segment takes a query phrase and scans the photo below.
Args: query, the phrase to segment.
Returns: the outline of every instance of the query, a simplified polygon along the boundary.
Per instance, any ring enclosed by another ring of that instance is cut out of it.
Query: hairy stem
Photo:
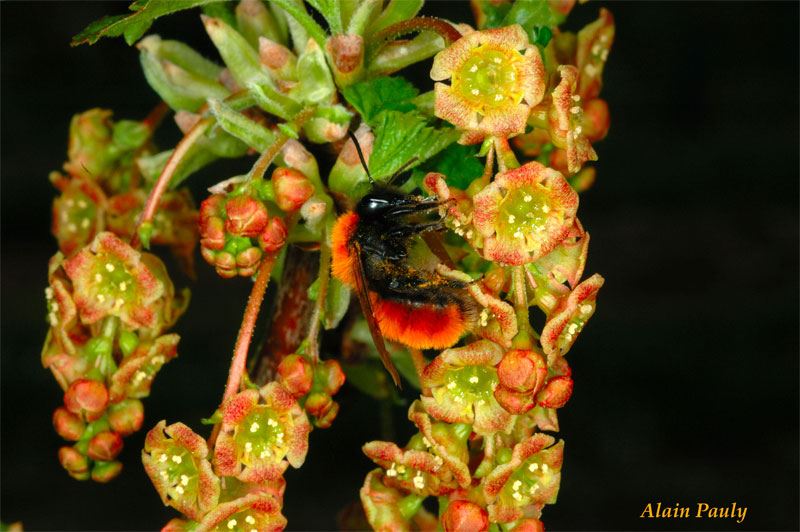
[[[323,318],[330,276],[331,249],[327,244],[324,234],[321,240],[319,270],[318,278],[319,282],[316,301],[314,307],[307,337],[307,343],[306,354],[308,354],[313,362],[319,362],[319,339],[320,325]]]
[[[284,131],[280,131],[275,140],[260,156],[255,163],[249,174],[249,179],[255,180],[263,178],[268,168],[280,151],[290,138]],[[293,125],[297,130],[310,118],[317,108],[311,106],[300,111],[288,125]]]

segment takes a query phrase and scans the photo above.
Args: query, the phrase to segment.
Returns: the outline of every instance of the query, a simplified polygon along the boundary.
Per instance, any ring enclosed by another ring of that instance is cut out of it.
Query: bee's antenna
[[[411,166],[418,161],[418,157],[416,156],[410,159],[401,165],[395,173],[391,177],[388,181],[389,185],[395,182],[395,181],[400,175],[402,173]]]
[[[371,175],[359,142],[353,132],[348,130],[348,134],[350,138],[353,142],[355,146],[357,153],[363,168],[365,171],[369,180],[370,184],[374,185],[375,182]]]

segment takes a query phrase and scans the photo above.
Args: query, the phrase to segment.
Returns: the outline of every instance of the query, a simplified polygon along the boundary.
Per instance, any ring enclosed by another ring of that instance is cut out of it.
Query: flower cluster
[[[67,258],[60,252],[50,260],[49,285],[46,290],[48,317],[50,328],[42,353],[42,364],[49,368],[64,391],[64,404],[54,412],[53,423],[58,434],[68,441],[77,442],[71,447],[62,447],[58,454],[62,465],[75,478],[106,482],[120,472],[122,464],[114,460],[122,449],[122,437],[138,431],[144,421],[141,399],[148,396],[154,378],[163,365],[176,356],[178,336],[174,334],[161,334],[177,320],[188,302],[187,294],[176,294],[162,262],[153,255],[136,251],[113,233],[101,231],[89,244]]]
[[[302,172],[294,168],[280,167],[273,172],[270,180],[254,180],[234,178],[227,181],[232,189],[228,192],[214,194],[201,203],[200,218],[201,252],[204,259],[215,268],[219,275],[226,278],[241,276],[249,277],[255,273],[265,253],[274,253],[283,247],[287,234],[287,227],[282,216],[292,214],[299,210],[314,193],[314,186]]]
[[[215,529],[246,530],[282,530],[287,521],[281,513],[286,482],[282,476],[289,465],[298,469],[303,463],[308,449],[308,437],[312,427],[309,416],[313,416],[315,426],[323,428],[330,426],[338,411],[338,405],[330,399],[344,383],[344,375],[338,363],[331,360],[314,364],[302,355],[294,354],[285,358],[278,367],[276,380],[260,388],[249,388],[234,395],[224,403],[219,412],[220,431],[210,450],[205,441],[184,424],[178,423],[167,426],[163,420],[148,433],[142,457],[145,469],[164,503],[181,512],[184,518],[172,520],[164,529],[169,530]]]
[[[559,486],[564,443],[545,433],[559,430],[556,412],[569,401],[574,385],[565,356],[595,310],[597,293],[604,281],[598,274],[582,280],[590,239],[577,217],[578,193],[591,183],[579,176],[585,161],[597,159],[591,143],[604,137],[608,129],[608,107],[598,97],[600,77],[613,36],[613,18],[603,9],[599,20],[575,35],[557,32],[545,45],[531,42],[521,25],[471,32],[435,57],[431,77],[436,81],[450,79],[450,84],[436,83],[434,112],[460,129],[462,145],[484,141],[485,171],[466,186],[455,186],[454,176],[443,171],[429,173],[421,180],[425,189],[443,201],[441,215],[456,238],[449,240],[457,268],[473,278],[470,294],[478,301],[487,296],[514,308],[512,322],[502,321],[507,336],[486,334],[486,323],[503,315],[487,305],[463,345],[444,350],[420,369],[421,397],[410,407],[409,418],[419,430],[404,447],[378,440],[364,445],[364,453],[381,467],[368,474],[360,494],[369,524],[379,530],[408,530],[430,517],[420,505],[426,497],[439,497],[439,525],[445,530],[487,530],[498,525],[515,530],[542,530],[542,507],[555,502]],[[531,325],[530,312],[544,313],[544,326],[537,332]],[[492,2],[473,2],[477,11],[497,9]],[[518,155],[540,157],[520,165]],[[476,269],[475,255],[485,262]]]
[[[139,157],[145,157],[153,151],[150,139],[152,126],[148,123],[125,120],[114,123],[111,119],[111,111],[92,109],[74,117],[70,128],[68,160],[64,165],[65,174],[52,172],[49,179],[61,194],[53,201],[52,232],[58,242],[60,251],[67,256],[88,245],[99,232],[109,231],[123,238],[130,238],[146,200],[146,184],[137,163]],[[187,271],[192,271],[193,252],[197,242],[197,212],[187,188],[168,192],[161,199],[158,212],[150,229],[149,242],[169,247]]]

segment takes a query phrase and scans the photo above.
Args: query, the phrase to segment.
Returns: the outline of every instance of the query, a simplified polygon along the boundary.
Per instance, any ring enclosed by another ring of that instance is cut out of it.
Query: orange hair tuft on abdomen
[[[339,217],[335,223],[332,232],[332,272],[335,277],[345,284],[354,289],[357,287],[354,270],[354,260],[358,259],[351,254],[350,241],[356,230],[359,218],[357,214],[353,212],[349,212]]]
[[[450,347],[456,343],[467,327],[466,318],[460,308],[453,303],[443,307],[431,305],[414,305],[380,298],[376,293],[370,293],[375,319],[384,337],[417,349],[441,349]]]

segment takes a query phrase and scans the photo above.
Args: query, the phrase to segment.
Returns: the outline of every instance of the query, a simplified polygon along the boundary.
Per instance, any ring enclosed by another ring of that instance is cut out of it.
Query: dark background
[[[610,6],[617,20],[617,36],[605,74],[604,96],[611,105],[613,126],[607,139],[599,145],[598,182],[581,200],[580,218],[593,236],[587,273],[601,272],[606,278],[597,313],[569,356],[577,385],[572,400],[559,414],[567,451],[559,503],[544,510],[548,529],[794,529],[798,528],[798,3],[593,3],[575,8],[572,28],[593,19],[600,5]],[[141,75],[136,51],[119,39],[70,50],[69,37],[103,14],[124,12],[123,3],[2,3],[2,492],[0,516],[4,522],[22,520],[27,529],[156,529],[176,513],[162,507],[138,461],[145,430],[125,441],[125,472],[108,486],[70,480],[55,458],[61,442],[50,426],[50,414],[62,399],[58,386],[38,360],[46,329],[44,297],[47,258],[57,249],[49,233],[50,203],[55,193],[46,179],[49,172],[64,161],[70,115],[95,106],[113,108],[118,118],[142,118],[158,100]],[[246,280],[221,281],[199,260],[200,282],[189,310],[176,327],[182,338],[179,358],[163,369],[146,404],[146,428],[165,418],[200,428],[199,419],[210,414],[219,400],[234,339],[248,291]],[[332,529],[336,511],[355,498],[370,463],[360,452],[361,443],[379,437],[379,417],[375,403],[346,386],[339,398],[343,408],[332,429],[312,432],[309,458],[302,469],[288,471],[285,510],[291,529]],[[694,506],[698,502],[749,507],[744,524],[728,520],[645,521],[638,518],[646,502]],[[188,42],[211,57],[215,56],[195,14],[181,14],[155,24],[153,31]],[[249,161],[240,167],[219,165],[193,179],[194,196],[202,199],[204,187],[247,168]],[[426,11],[465,21],[471,18],[465,2],[429,4]],[[400,407],[394,420],[399,435],[411,433]],[[174,142],[177,128],[167,123],[161,146]]]

